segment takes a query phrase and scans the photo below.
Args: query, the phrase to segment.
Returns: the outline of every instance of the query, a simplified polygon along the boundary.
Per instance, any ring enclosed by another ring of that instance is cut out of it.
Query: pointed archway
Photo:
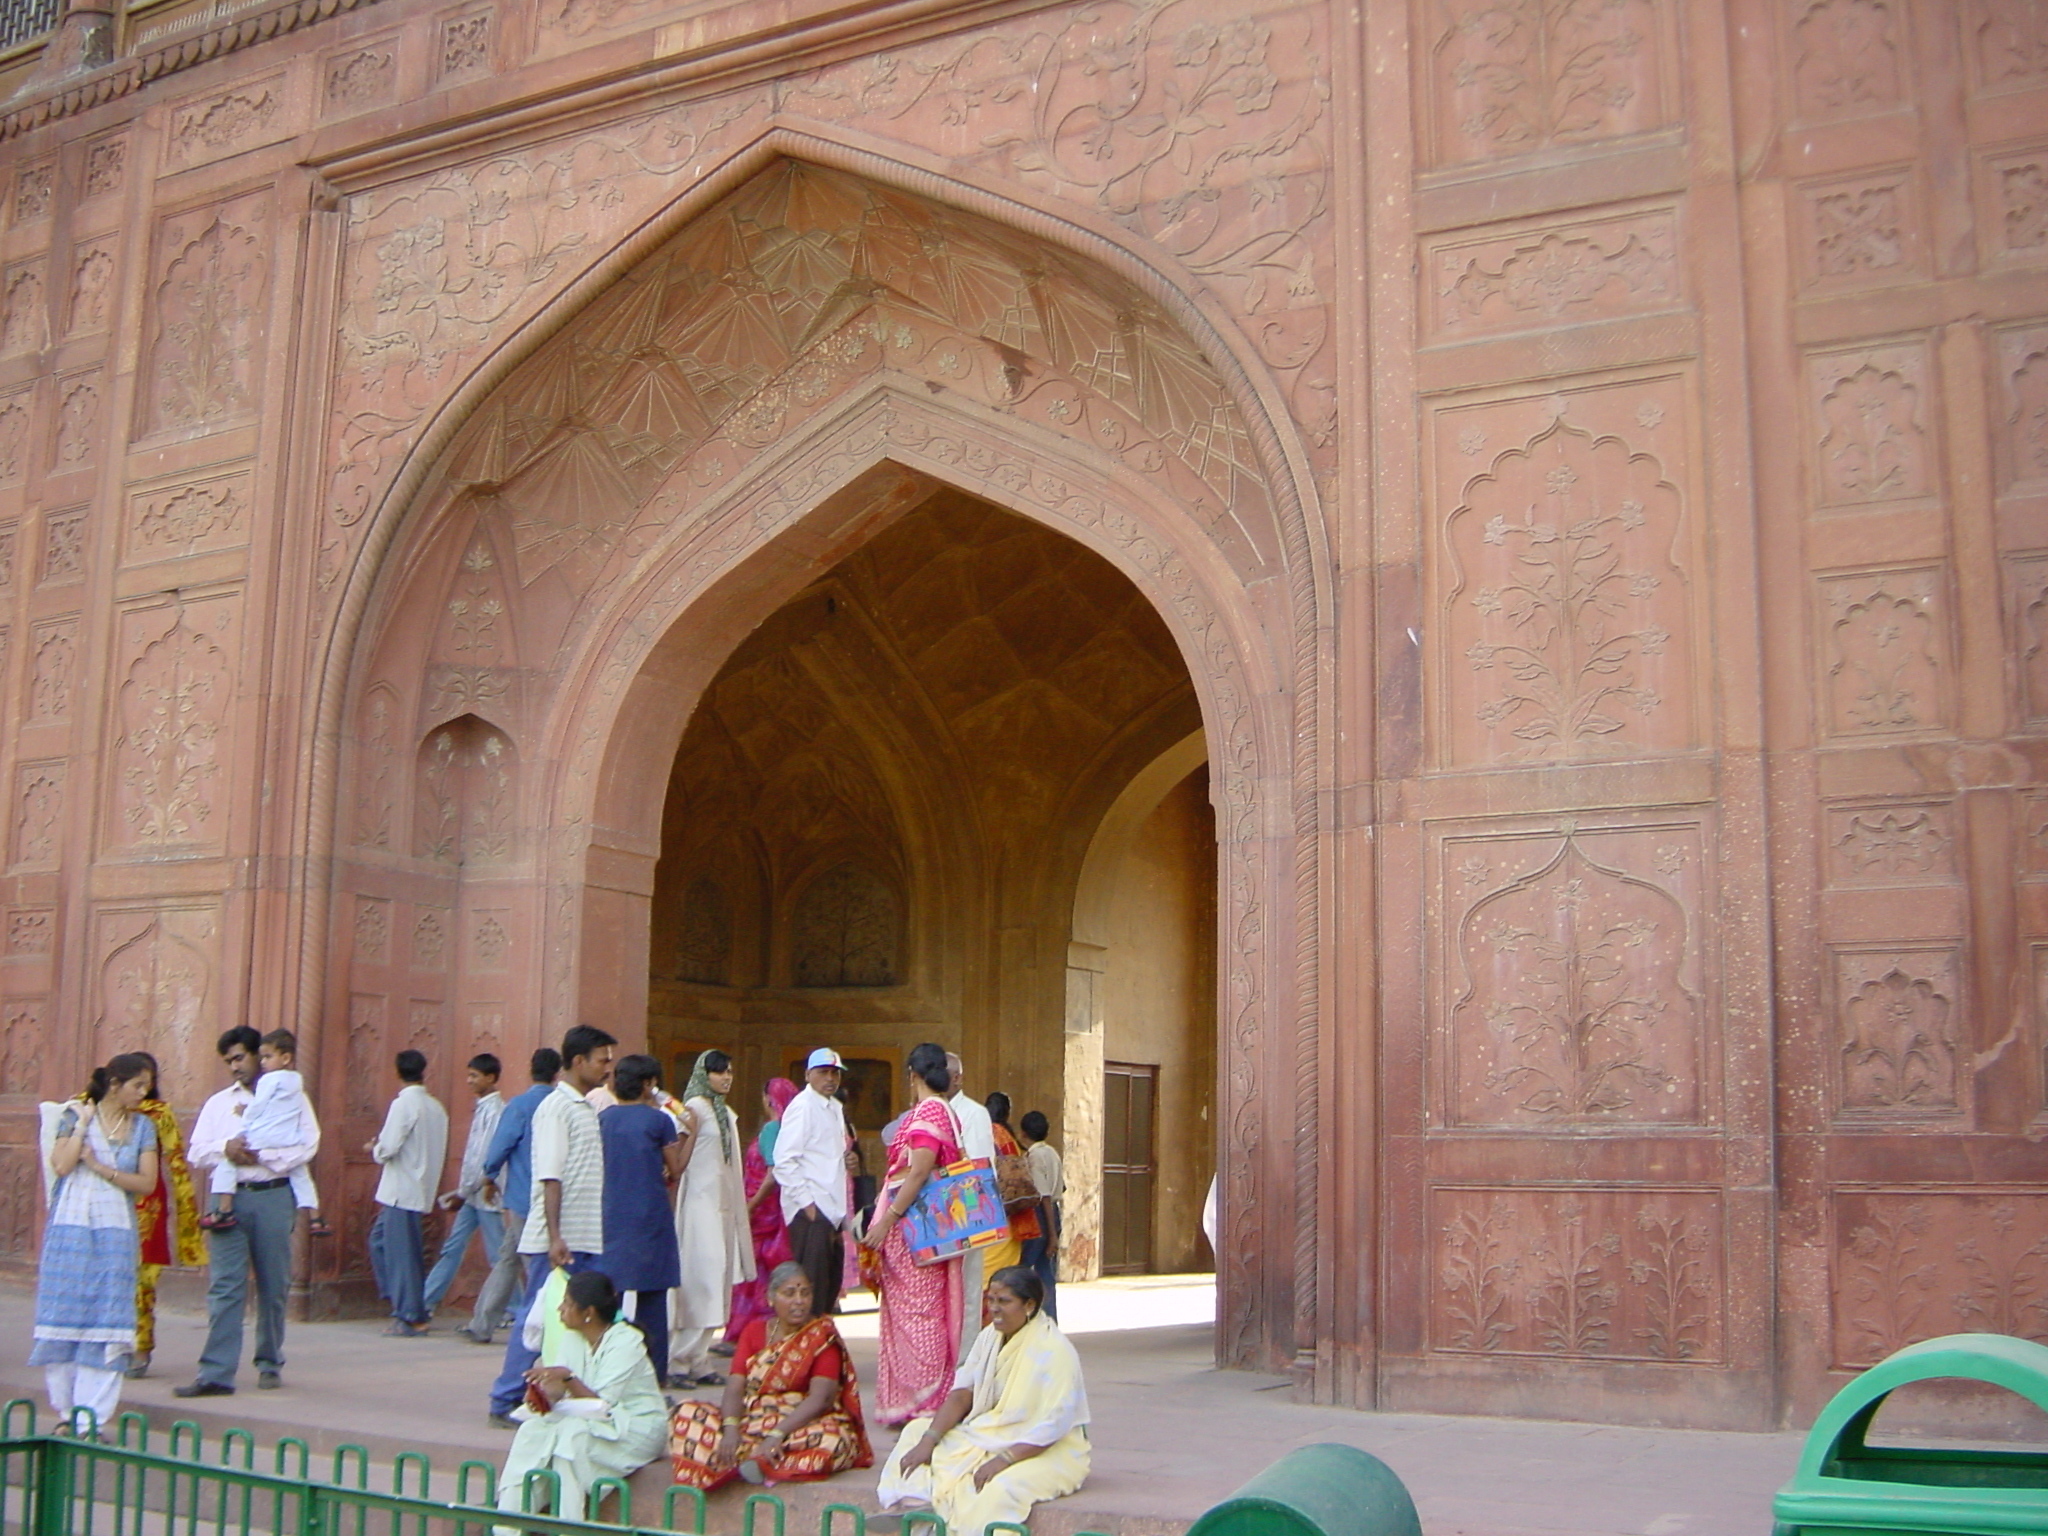
[[[1251,403],[1182,324],[1128,278],[1043,238],[873,180],[785,159],[701,211],[509,368],[427,464],[379,565],[347,676],[326,1008],[350,1028],[323,1045],[324,1066],[350,1076],[390,1048],[431,1039],[442,1071],[473,1049],[520,1050],[582,1016],[617,1021],[628,1034],[646,1014],[648,912],[668,767],[701,692],[748,631],[878,529],[945,484],[1067,534],[1119,568],[1159,612],[1189,668],[1209,749],[1218,843],[1218,1107],[1224,1199],[1218,1355],[1229,1363],[1291,1363],[1316,1339],[1315,803],[1311,738],[1315,586],[1294,491],[1250,424]],[[414,823],[428,815],[513,829],[474,859],[462,839],[423,838]],[[421,780],[439,753],[451,805]],[[368,1184],[369,1168],[343,1166],[342,1188]]]

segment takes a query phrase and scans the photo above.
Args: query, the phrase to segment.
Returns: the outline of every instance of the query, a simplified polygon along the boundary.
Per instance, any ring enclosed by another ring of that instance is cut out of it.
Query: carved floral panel
[[[430,732],[417,753],[414,819],[414,851],[418,856],[453,865],[510,859],[514,848],[516,754],[508,737],[470,715]]]
[[[1956,1117],[1962,1112],[1968,1054],[1959,949],[1948,946],[1835,949],[1832,958],[1832,986],[1838,1033],[1836,1095],[1838,1114],[1845,1119],[1890,1121]]]
[[[2048,324],[2008,328],[1997,333],[1997,392],[1994,408],[1994,445],[2001,490],[2032,492],[2048,489]]]
[[[1935,490],[1929,362],[1925,344],[1917,342],[1808,356],[1808,393],[1814,420],[1816,500],[1824,507],[1927,496]]]
[[[1943,731],[1951,718],[1948,624],[1944,569],[1936,565],[1821,576],[1817,581],[1821,610],[1821,719],[1826,735],[1851,739]]]
[[[1725,1257],[1721,1200],[1712,1192],[1652,1189],[1437,1188],[1429,1199],[1432,1251],[1429,1327],[1431,1349],[1450,1353],[1714,1363],[1724,1356]]]
[[[125,178],[127,141],[120,137],[107,137],[90,142],[84,154],[81,182],[83,198],[91,198],[102,196],[119,190]]]
[[[377,1112],[379,1087],[388,1080],[390,1062],[385,1052],[386,997],[374,994],[353,993],[350,998],[346,1057],[347,1105],[350,1115],[367,1118]]]
[[[2010,654],[2014,658],[2017,714],[2025,730],[2048,729],[2048,551],[2031,551],[2006,557]]]
[[[238,596],[219,596],[131,609],[120,615],[112,775],[113,810],[107,838],[114,849],[160,853],[218,845],[225,835],[229,727],[240,633]]]
[[[3,952],[12,957],[38,957],[50,954],[54,950],[56,931],[56,910],[50,907],[18,906],[8,910]]]
[[[57,379],[54,390],[56,420],[48,465],[52,474],[65,474],[92,467],[98,457],[103,413],[102,379],[98,368]]]
[[[147,301],[147,351],[139,390],[140,434],[210,431],[249,418],[256,410],[259,342],[264,333],[271,240],[270,192],[265,190],[165,218],[157,228]]]
[[[398,764],[396,695],[387,684],[378,684],[366,692],[355,744],[357,763],[351,781],[357,786],[353,818],[355,843],[368,847],[392,848],[397,814],[400,777]]]
[[[163,152],[166,169],[178,169],[203,164],[289,136],[295,127],[294,114],[289,107],[285,75],[277,74],[242,82],[227,90],[201,95],[174,106],[170,111]]]
[[[1792,7],[1792,78],[1796,113],[1804,121],[1820,121],[1852,117],[1890,110],[1906,102],[1906,22],[1898,0],[1794,0]]]
[[[472,7],[440,18],[436,24],[437,46],[433,61],[433,72],[436,83],[452,83],[486,74],[492,67],[494,16],[493,10]]]
[[[1987,253],[2015,260],[2039,260],[2048,257],[2048,147],[2037,145],[2024,150],[1985,157],[1980,166],[1978,237]]]
[[[1862,174],[1858,177],[1804,185],[1798,189],[1796,244],[1803,285],[1810,292],[1834,292],[1914,280],[1925,275],[1924,245],[1920,224],[1920,195],[1913,168],[1903,167]]]
[[[47,513],[43,520],[43,547],[38,576],[39,584],[50,585],[80,580],[85,572],[87,552],[88,509],[81,507]]]
[[[1424,256],[1425,308],[1431,337],[1451,340],[1672,309],[1684,303],[1682,279],[1677,262],[1677,210],[1658,208],[1629,214],[1563,223],[1510,235],[1447,239],[1430,243]]]
[[[446,966],[450,913],[446,908],[424,906],[419,909],[412,928],[410,943],[410,967],[418,971],[438,971]]]
[[[1971,0],[1965,21],[1975,46],[1972,52],[1977,88],[1990,91],[2024,90],[2048,85],[2048,17],[2036,0]]]
[[[29,387],[0,394],[0,485],[14,484],[27,473],[33,398]]]
[[[19,763],[15,770],[11,817],[9,867],[18,871],[55,869],[60,865],[68,769],[64,760]]]
[[[2048,1343],[2048,1193],[2017,1189],[1980,1192],[1841,1190],[1834,1197],[1834,1354],[1837,1367],[1870,1365],[1911,1342],[1958,1332],[2001,1332]]]
[[[0,268],[0,357],[20,355],[37,351],[47,343],[47,261],[39,258]]]
[[[13,586],[16,562],[16,554],[19,538],[18,524],[13,522],[0,523],[0,591],[8,590]]]
[[[1450,763],[1562,760],[1683,749],[1699,739],[1693,584],[1696,533],[1685,508],[1685,396],[1680,380],[1663,378],[1592,390],[1443,410],[1436,416],[1436,489],[1442,555],[1432,565],[1437,667],[1432,687],[1439,756]]]
[[[67,303],[69,333],[76,335],[104,331],[109,323],[115,289],[116,243],[109,237],[81,244],[74,253]]]
[[[249,539],[252,487],[249,473],[242,471],[134,493],[130,499],[124,539],[125,562],[134,565],[245,545]]]
[[[1428,9],[1428,84],[1438,164],[1480,160],[1602,141],[1659,127],[1669,119],[1666,48],[1670,8],[1657,0],[1436,0]]]
[[[166,1079],[194,1089],[219,1070],[212,1051],[218,1032],[213,1015],[213,984],[221,973],[219,909],[211,903],[168,903],[160,906],[105,908],[94,914],[92,943],[93,972],[97,979],[97,1041],[103,1057],[123,1049],[147,1049],[164,1061]]]
[[[392,904],[388,899],[359,897],[356,903],[353,927],[354,958],[367,964],[385,965],[389,956]]]
[[[0,1006],[0,1093],[30,1095],[40,1093],[43,1077],[43,1045],[50,1033],[47,998],[8,998]]]
[[[1958,872],[1953,806],[1948,802],[1882,801],[1864,804],[1834,805],[1827,807],[1824,857],[1828,884],[1837,887],[1893,887],[1956,883]]]
[[[822,873],[803,890],[790,916],[791,980],[796,987],[851,987],[888,986],[900,981],[903,912],[901,898],[892,882],[872,870],[853,863],[844,863]]]
[[[1440,852],[1447,972],[1448,1029],[1438,1043],[1448,1119],[1452,1124],[1544,1126],[1700,1122],[1713,1114],[1701,1080],[1707,1027],[1702,930],[1703,844],[1697,823],[1480,835],[1447,839]]]
[[[24,164],[16,174],[12,200],[12,223],[17,226],[32,223],[49,217],[53,208],[57,169],[53,160],[43,159]]]
[[[331,54],[322,65],[322,110],[332,116],[344,116],[389,103],[396,97],[398,71],[399,43],[397,35],[386,35]]]
[[[35,623],[28,632],[28,668],[26,722],[31,725],[58,725],[70,719],[78,669],[78,617],[73,615]]]

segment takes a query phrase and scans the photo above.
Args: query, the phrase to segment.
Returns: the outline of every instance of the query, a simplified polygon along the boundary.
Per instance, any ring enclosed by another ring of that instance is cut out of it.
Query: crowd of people
[[[454,1188],[440,1191],[451,1117],[425,1085],[428,1062],[416,1049],[396,1054],[397,1090],[368,1152],[380,1169],[368,1252],[391,1338],[420,1338],[479,1241],[489,1270],[461,1334],[483,1346],[510,1329],[486,1411],[514,1434],[500,1497],[515,1512],[551,1472],[563,1513],[581,1514],[586,1489],[667,1455],[676,1481],[700,1488],[816,1480],[874,1463],[856,1369],[833,1319],[843,1291],[866,1285],[881,1299],[875,1422],[901,1431],[879,1485],[885,1510],[930,1505],[950,1524],[1022,1520],[1034,1503],[1078,1489],[1088,1470],[1088,1407],[1077,1355],[1055,1323],[1062,1170],[1042,1112],[1024,1113],[1013,1131],[1007,1095],[968,1096],[960,1056],[923,1043],[906,1060],[911,1107],[884,1128],[885,1173],[867,1181],[846,1109],[843,1060],[829,1047],[809,1054],[802,1084],[778,1077],[763,1088],[760,1133],[748,1140],[731,1105],[734,1065],[724,1051],[705,1051],[677,1096],[652,1056],[619,1053],[613,1036],[584,1024],[530,1058],[531,1086],[507,1100],[497,1057],[479,1053],[464,1069],[471,1113]],[[187,1148],[147,1054],[115,1056],[72,1102],[44,1106],[43,1151],[49,1214],[40,1269],[33,1353],[59,1415],[112,1416],[124,1381],[151,1368],[156,1276],[165,1265],[209,1264],[208,1330],[195,1379],[174,1389],[181,1398],[234,1393],[253,1278],[258,1387],[280,1387],[292,1236],[331,1236],[309,1168],[321,1135],[288,1032],[235,1028],[217,1042],[229,1083],[203,1105]],[[943,1257],[913,1248],[905,1223],[934,1175],[968,1158],[996,1169],[1009,1230],[994,1244]],[[447,1214],[439,1253],[426,1263],[426,1216]],[[716,1399],[666,1396],[712,1388]]]

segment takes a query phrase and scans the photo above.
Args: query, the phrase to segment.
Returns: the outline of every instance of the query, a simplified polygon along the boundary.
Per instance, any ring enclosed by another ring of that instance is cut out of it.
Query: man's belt
[[[239,1192],[254,1192],[270,1190],[288,1186],[291,1182],[289,1176],[244,1182],[238,1185]]]

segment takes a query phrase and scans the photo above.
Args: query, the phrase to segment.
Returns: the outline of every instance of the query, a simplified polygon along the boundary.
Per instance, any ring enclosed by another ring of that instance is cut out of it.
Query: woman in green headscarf
[[[670,1358],[670,1383],[681,1386],[723,1385],[723,1377],[711,1368],[710,1346],[724,1333],[734,1287],[754,1278],[755,1265],[743,1184],[743,1153],[736,1119],[725,1100],[733,1085],[732,1062],[725,1052],[710,1049],[700,1055],[682,1096],[688,1149],[676,1211],[676,1229],[681,1261],[681,1283],[673,1294]]]

